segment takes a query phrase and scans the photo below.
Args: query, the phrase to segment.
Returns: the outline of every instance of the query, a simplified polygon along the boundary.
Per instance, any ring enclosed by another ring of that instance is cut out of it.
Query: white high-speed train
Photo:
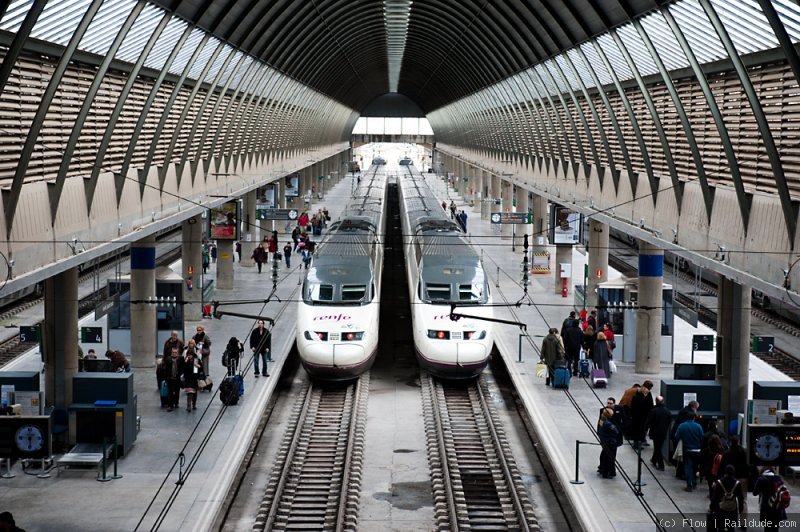
[[[352,198],[339,218],[329,227],[321,244],[317,246],[311,267],[308,271],[302,290],[302,300],[298,306],[296,344],[303,366],[312,377],[327,380],[346,380],[354,378],[370,368],[377,353],[381,281],[383,268],[387,181],[385,166],[372,165],[362,178]]]
[[[456,304],[456,313],[485,318],[493,318],[489,283],[478,254],[466,240],[460,227],[442,207],[420,172],[414,166],[402,166],[398,184],[406,266],[411,307],[415,350],[420,365],[433,374],[447,379],[463,379],[477,376],[487,364],[493,345],[492,322],[465,316],[457,321],[451,320],[451,305]]]

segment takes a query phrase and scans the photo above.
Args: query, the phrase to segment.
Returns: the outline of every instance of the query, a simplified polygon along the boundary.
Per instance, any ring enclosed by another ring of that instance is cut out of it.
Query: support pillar
[[[144,301],[144,303],[130,303],[130,323],[131,363],[134,368],[149,368],[155,366],[155,357],[159,351],[157,340],[156,305],[146,301],[156,298],[156,258],[155,236],[148,236],[132,244],[130,253],[131,279],[130,297],[131,301]]]
[[[515,211],[513,203],[514,197],[513,190],[513,186],[511,182],[506,180],[501,180],[501,212],[513,212]],[[512,237],[513,228],[511,224],[501,224],[501,238],[504,240],[510,240]]]
[[[639,250],[638,308],[636,312],[636,356],[635,369],[637,373],[648,374],[656,374],[660,372],[660,356],[663,297],[663,250],[643,241],[639,241]]]
[[[529,211],[528,191],[520,186],[516,186],[516,212],[524,213],[528,213]],[[524,240],[524,236],[526,233],[530,236],[531,225],[527,224],[521,224],[516,226],[516,242],[521,250]],[[530,239],[529,241],[529,246],[533,243]]]
[[[722,390],[722,412],[727,415],[727,420],[736,419],[737,413],[744,412],[748,395],[749,364],[750,360],[751,289],[722,276],[718,288],[717,347],[717,371]]]
[[[487,219],[491,214],[493,212],[502,211],[502,200],[501,205],[497,205],[497,200],[501,200],[502,193],[501,190],[501,180],[499,176],[495,175],[491,175],[490,180],[490,187],[489,196],[491,199],[488,210]]]
[[[45,396],[46,406],[65,408],[72,403],[72,377],[78,370],[78,269],[74,267],[45,280],[44,286],[45,318],[41,329],[45,366]]]
[[[473,201],[473,212],[481,213],[481,209],[482,201],[485,197],[483,192],[484,188],[484,184],[483,171],[479,169],[475,169],[473,173],[474,184]]]
[[[492,196],[491,188],[492,179],[486,171],[482,171],[482,180],[483,186],[481,206],[481,220],[488,220],[491,212]]]
[[[182,248],[181,253],[184,282],[182,299],[187,303],[183,308],[185,321],[199,321],[202,317],[202,295],[204,279],[202,271],[202,255],[203,225],[201,216],[195,216],[182,222]],[[190,281],[192,288],[188,289]]]
[[[255,264],[252,258],[252,253],[248,252],[248,249],[253,247],[258,238],[258,221],[256,217],[256,204],[257,200],[255,191],[251,191],[244,196],[244,214],[243,227],[240,236],[242,255],[240,265],[243,267],[254,267]]]
[[[569,270],[570,274],[566,281],[568,299],[572,292],[572,278],[573,274],[572,269],[572,259],[573,245],[561,245],[557,245],[555,249],[555,257],[554,268],[555,274],[554,293],[561,294],[562,292],[563,281],[561,275],[561,264],[569,264]],[[571,301],[569,305],[569,307],[572,307]]]
[[[233,240],[217,240],[217,266],[216,289],[232,289],[234,284],[233,251]]]
[[[608,274],[609,230],[608,225],[592,218],[589,221],[588,229],[589,233],[588,238],[588,273],[586,301],[586,309],[595,309],[598,303],[598,299],[596,291],[597,285],[607,280]]]
[[[540,238],[543,246],[547,241],[547,233],[549,229],[548,212],[548,202],[546,198],[542,196],[534,194],[533,199],[532,211],[533,217],[533,243],[539,244]]]

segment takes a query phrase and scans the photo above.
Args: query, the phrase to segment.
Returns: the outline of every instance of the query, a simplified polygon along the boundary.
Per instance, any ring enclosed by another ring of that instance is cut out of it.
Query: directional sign
[[[774,337],[764,336],[752,336],[752,353],[771,353],[774,351],[774,347],[775,341]]]
[[[81,343],[103,343],[102,336],[102,327],[81,327],[80,332],[80,338]]]
[[[27,343],[40,342],[41,340],[40,329],[38,325],[33,326],[20,326],[19,341],[22,343]]]
[[[530,213],[524,212],[517,213],[515,212],[492,212],[490,219],[491,223],[496,224],[531,224],[532,222]]]
[[[257,209],[257,219],[262,220],[296,220],[299,214],[297,209]]]
[[[692,340],[693,343],[692,346],[693,351],[714,351],[714,335],[693,335]]]

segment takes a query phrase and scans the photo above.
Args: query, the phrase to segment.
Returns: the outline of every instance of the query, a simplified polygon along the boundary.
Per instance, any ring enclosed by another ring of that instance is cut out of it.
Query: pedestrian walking
[[[167,410],[170,412],[177,408],[179,404],[180,386],[180,378],[182,366],[182,361],[179,356],[179,352],[177,347],[173,347],[169,356],[162,359],[163,373],[168,389],[168,393],[166,402]]]
[[[672,418],[670,411],[665,407],[663,395],[656,397],[656,406],[648,413],[644,428],[649,431],[649,435],[653,442],[653,453],[650,462],[657,470],[664,471],[665,467],[663,453],[663,449],[669,430]]]
[[[697,474],[701,451],[701,445],[703,434],[703,429],[695,420],[697,415],[692,411],[686,420],[677,429],[675,438],[676,442],[680,442],[683,446],[682,453],[685,479],[687,484],[684,490],[690,492],[695,490],[697,483]]]
[[[209,376],[211,370],[210,366],[211,342],[210,336],[205,331],[203,325],[198,325],[196,328],[196,334],[192,337],[196,345],[202,362],[204,373]]]
[[[622,445],[623,441],[622,431],[613,420],[614,414],[613,408],[605,408],[602,415],[603,422],[598,432],[602,449],[600,457],[600,463],[598,471],[603,478],[610,479],[616,477],[616,468],[615,464],[616,460],[617,448]]]
[[[546,385],[550,385],[551,381],[555,379],[555,368],[556,362],[564,358],[564,349],[558,336],[558,329],[551,328],[547,336],[543,339],[540,354],[548,369],[548,375],[546,379]]]
[[[196,410],[196,406],[198,383],[198,379],[205,377],[202,367],[202,363],[195,355],[193,351],[187,350],[181,369],[181,374],[180,381],[187,398],[186,407],[187,411]]]
[[[251,257],[255,262],[257,266],[258,273],[262,273],[262,267],[263,263],[267,260],[267,253],[264,248],[263,243],[259,243],[259,244],[254,250]]]
[[[458,216],[459,222],[464,232],[467,233],[467,220],[468,216],[464,210],[461,210],[460,214]]]
[[[241,356],[244,351],[244,345],[235,337],[231,337],[226,347],[222,358],[223,364],[227,369],[227,376],[233,376],[237,374]]]
[[[450,205],[451,219],[455,220],[456,218],[456,213],[457,207],[453,199],[451,201]]]
[[[292,242],[288,242],[283,248],[283,254],[285,262],[287,268],[291,268],[291,256],[293,251]]]

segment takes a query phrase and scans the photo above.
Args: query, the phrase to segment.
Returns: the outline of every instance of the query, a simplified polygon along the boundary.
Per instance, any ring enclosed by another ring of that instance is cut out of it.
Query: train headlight
[[[323,341],[327,341],[328,339],[328,333],[326,332],[321,332],[315,331],[315,333],[319,339],[319,340]]]
[[[359,341],[363,339],[364,333],[365,332],[348,332],[342,334],[342,341]]]
[[[428,330],[428,338],[435,339],[446,340],[450,340],[450,332],[446,331]]]
[[[328,340],[328,333],[324,332],[314,331],[313,334],[309,331],[305,331],[304,334],[305,339],[309,341],[313,341],[317,340],[326,341]]]
[[[468,340],[483,340],[486,336],[486,330],[480,331],[464,331],[464,338]]]

